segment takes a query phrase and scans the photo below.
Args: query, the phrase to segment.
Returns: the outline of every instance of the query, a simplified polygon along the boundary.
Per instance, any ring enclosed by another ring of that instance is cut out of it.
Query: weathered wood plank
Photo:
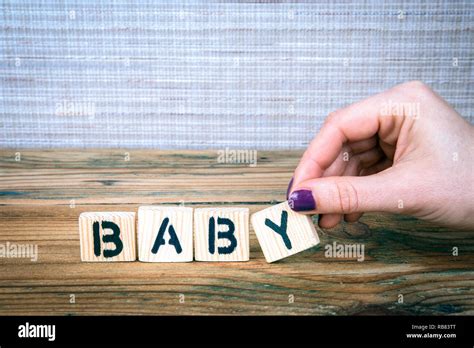
[[[195,208],[215,205],[248,207],[251,214],[283,200],[288,180],[301,152],[273,152],[259,153],[264,159],[254,168],[243,165],[216,165],[214,152],[192,152],[130,151],[130,165],[115,164],[114,154],[123,153],[119,150],[79,151],[22,151],[22,162],[11,162],[12,151],[2,150],[0,154],[0,243],[38,244],[38,262],[15,258],[0,258],[0,315],[55,314],[73,315],[94,314],[356,314],[386,313],[391,314],[474,314],[474,233],[444,229],[412,218],[385,214],[366,214],[358,224],[346,224],[330,230],[318,230],[322,243],[312,249],[272,264],[266,263],[253,230],[250,230],[250,261],[225,263],[148,264],[139,262],[118,264],[90,264],[81,262],[77,218],[82,211],[137,211],[139,204],[184,204]],[[323,247],[334,242],[340,243],[362,243],[365,247],[365,260],[326,258]],[[151,163],[150,158],[173,159],[170,163]],[[452,256],[453,246],[459,247],[459,256]],[[75,294],[76,304],[70,304],[70,294]],[[400,293],[404,296],[404,304],[397,303]]]

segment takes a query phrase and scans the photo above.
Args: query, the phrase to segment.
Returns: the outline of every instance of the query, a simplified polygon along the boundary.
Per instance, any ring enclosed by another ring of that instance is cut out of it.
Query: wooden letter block
[[[185,207],[149,206],[141,206],[138,210],[138,243],[139,261],[150,262],[188,262],[193,261],[193,209]]]
[[[81,250],[81,260],[88,262],[134,261],[136,260],[135,212],[84,212],[79,217],[79,226]]]
[[[301,214],[294,212],[289,206],[287,201],[283,203],[273,206],[253,214],[251,219],[253,227],[264,254],[267,262],[270,263],[297,253],[319,244],[319,238],[313,224],[310,216]]]
[[[194,218],[195,234],[195,261],[249,261],[249,208],[199,208],[195,210]]]

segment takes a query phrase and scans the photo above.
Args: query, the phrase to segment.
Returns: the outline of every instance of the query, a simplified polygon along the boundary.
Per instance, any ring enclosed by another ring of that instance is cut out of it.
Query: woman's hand
[[[343,216],[346,221],[353,222],[359,219],[363,212],[379,211],[408,214],[437,223],[457,228],[474,229],[474,127],[462,118],[450,105],[423,83],[415,81],[403,84],[337,111],[329,115],[319,133],[312,141],[302,157],[288,189],[290,206],[296,211],[309,214],[322,214],[319,221],[320,227],[329,228],[339,223]]]

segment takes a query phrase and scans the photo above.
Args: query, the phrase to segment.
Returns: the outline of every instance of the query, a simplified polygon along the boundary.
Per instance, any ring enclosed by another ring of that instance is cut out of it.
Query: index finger
[[[336,159],[346,142],[356,142],[371,138],[380,132],[382,119],[381,114],[383,103],[389,98],[394,98],[398,96],[395,93],[398,86],[385,92],[373,96],[332,113],[326,120],[320,131],[312,141],[303,155],[295,171],[293,181],[292,188],[297,187],[302,182],[311,179],[322,177],[324,172]],[[385,119],[391,119],[383,133],[383,137],[379,134],[386,142],[395,143],[401,126],[396,122],[403,122],[401,120],[393,122],[391,116]]]

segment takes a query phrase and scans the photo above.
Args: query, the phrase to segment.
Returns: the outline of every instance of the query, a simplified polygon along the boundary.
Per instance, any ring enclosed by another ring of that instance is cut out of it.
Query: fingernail
[[[287,191],[286,194],[286,198],[288,201],[290,191],[291,191],[292,186],[294,177],[292,177],[288,185]]]
[[[312,194],[311,190],[306,189],[302,189],[293,192],[289,197],[288,201],[290,206],[293,210],[298,212],[301,211],[311,211],[316,209],[316,203]]]

